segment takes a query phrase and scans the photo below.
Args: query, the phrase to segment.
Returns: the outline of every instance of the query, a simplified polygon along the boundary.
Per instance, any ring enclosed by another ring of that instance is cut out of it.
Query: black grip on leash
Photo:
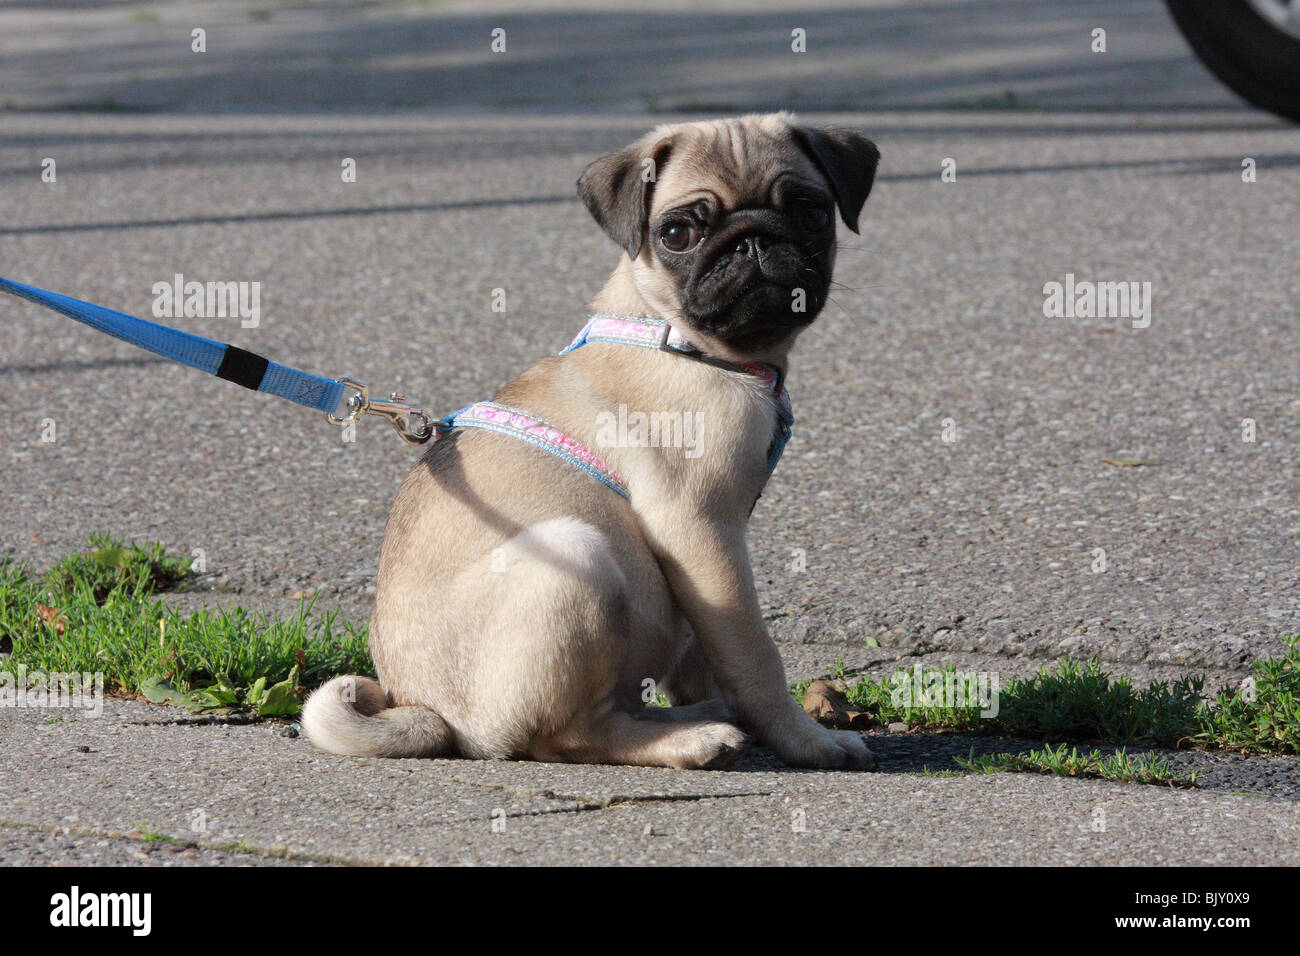
[[[215,374],[219,377],[252,390],[258,390],[264,377],[270,361],[264,357],[232,345],[227,345],[220,365]]]

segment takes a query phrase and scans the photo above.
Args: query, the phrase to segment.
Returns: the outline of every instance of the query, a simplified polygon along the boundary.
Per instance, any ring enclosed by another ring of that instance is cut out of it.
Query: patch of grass
[[[67,557],[40,577],[6,559],[0,562],[0,649],[10,653],[6,667],[53,673],[84,672],[103,673],[106,691],[118,694],[144,693],[155,701],[166,700],[203,710],[251,709],[263,716],[297,714],[304,691],[339,673],[373,674],[365,627],[337,622],[335,613],[313,616],[314,602],[305,602],[288,618],[236,607],[185,614],[165,606],[154,594],[184,581],[189,563],[166,555],[161,546],[125,546],[101,534],[91,537],[91,552]]]
[[[976,674],[952,669],[897,670],[882,682],[867,678],[849,685],[841,663],[835,670],[850,705],[882,724],[903,722],[914,728],[1074,742],[1102,741],[1119,745],[1173,748],[1192,746],[1267,754],[1300,753],[1300,635],[1286,637],[1284,655],[1255,662],[1253,678],[1241,689],[1221,691],[1212,701],[1204,698],[1205,677],[1194,675],[1137,689],[1129,679],[1106,674],[1097,658],[1089,661],[1068,659],[1025,680],[1013,680],[997,690],[997,714],[981,717],[981,700],[987,702],[990,685],[980,685]],[[811,681],[800,681],[790,689],[800,701]]]
[[[1122,782],[1156,785],[1187,789],[1195,788],[1198,774],[1194,770],[1187,776],[1178,775],[1166,759],[1150,753],[1132,757],[1123,748],[1107,756],[1096,750],[1082,755],[1075,747],[1068,750],[1064,744],[1056,748],[1050,746],[1020,754],[1004,753],[976,757],[973,750],[968,758],[957,758],[957,764],[975,773],[1019,772],[1071,777],[1094,778]]]
[[[180,843],[178,839],[167,834],[161,831],[155,830],[143,823],[142,821],[137,820],[132,823],[141,841],[152,843]]]
[[[980,706],[974,702],[979,694],[976,681],[950,667],[940,670],[923,671],[923,687],[913,688],[914,671],[898,670],[885,682],[863,681],[847,687],[846,696],[851,706],[870,714],[883,725],[902,721],[912,728],[936,730],[964,730],[981,729]],[[899,688],[907,685],[909,693],[899,693]],[[844,680],[841,669],[837,675],[839,680]],[[951,688],[951,693],[942,693],[944,688]]]
[[[1240,689],[1221,691],[1201,716],[1200,728],[1193,738],[1199,744],[1244,752],[1271,753],[1300,753],[1300,634],[1287,639],[1288,649],[1284,656],[1254,662],[1252,676]]]
[[[1053,669],[1041,669],[1031,680],[1011,682],[1001,697],[999,714],[993,720],[999,732],[1046,739],[1101,740],[1128,745],[1175,747],[1195,733],[1205,679],[1200,676],[1185,677],[1171,683],[1154,682],[1144,689],[1136,691],[1128,678],[1111,678],[1096,659],[1086,662],[1068,659]]]
[[[166,556],[162,545],[156,543],[146,548],[135,545],[124,546],[103,532],[89,535],[91,551],[68,556],[59,561],[45,576],[44,585],[54,599],[72,594],[82,587],[88,589],[90,597],[97,603],[102,603],[111,590],[120,589],[130,592],[165,590],[176,588],[190,572],[190,559]]]

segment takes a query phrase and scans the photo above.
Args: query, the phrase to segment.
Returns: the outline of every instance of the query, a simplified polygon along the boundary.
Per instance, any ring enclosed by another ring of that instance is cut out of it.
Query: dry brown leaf
[[[867,713],[853,708],[844,693],[843,687],[836,682],[818,680],[811,683],[804,694],[803,705],[805,712],[815,720],[826,726],[841,729],[860,729],[872,726],[877,722]]]
[[[36,609],[39,617],[45,622],[54,628],[57,633],[61,634],[65,631],[67,624],[58,608],[43,604],[37,604]]]
[[[1161,464],[1157,461],[1146,460],[1138,459],[1116,458],[1104,458],[1103,462],[1114,466],[1121,467],[1155,466]]]

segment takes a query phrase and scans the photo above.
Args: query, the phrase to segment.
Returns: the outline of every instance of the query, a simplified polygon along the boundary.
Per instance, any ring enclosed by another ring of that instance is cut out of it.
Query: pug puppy
[[[402,484],[388,519],[369,638],[379,679],[334,678],[309,697],[302,725],[316,747],[338,754],[402,757],[453,756],[702,768],[729,766],[754,735],[793,767],[870,769],[874,759],[856,732],[827,730],[806,716],[788,691],[782,661],[764,626],[745,542],[747,520],[767,479],[779,412],[773,388],[740,365],[765,362],[783,378],[791,346],[825,304],[836,250],[835,212],[854,232],[880,157],[874,144],[851,130],[804,127],[787,113],[661,126],[634,144],[592,163],[578,181],[578,194],[599,224],[625,253],[590,306],[590,313],[666,319],[696,354],[597,342],[537,362],[493,399],[545,422],[601,455],[626,488],[626,499],[563,459],[510,436],[461,428],[436,441]],[[621,409],[689,415],[700,425],[698,448],[656,447],[644,442],[600,442],[600,427]],[[665,691],[673,707],[645,707],[646,689]]]

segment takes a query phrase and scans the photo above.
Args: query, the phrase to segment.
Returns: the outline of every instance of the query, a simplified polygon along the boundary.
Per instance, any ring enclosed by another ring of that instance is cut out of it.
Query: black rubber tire
[[[1174,21],[1204,64],[1231,89],[1252,104],[1289,120],[1300,123],[1300,41],[1272,24],[1245,0],[1165,0]]]

